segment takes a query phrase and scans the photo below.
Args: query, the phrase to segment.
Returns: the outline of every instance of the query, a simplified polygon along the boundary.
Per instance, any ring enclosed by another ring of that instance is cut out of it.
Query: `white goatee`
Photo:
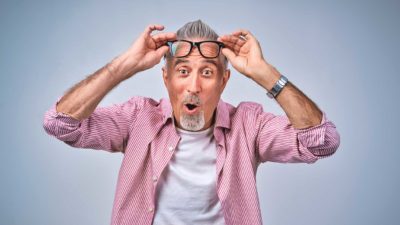
[[[180,123],[183,129],[191,131],[197,131],[201,130],[204,126],[205,124],[204,111],[202,111],[197,114],[193,115],[189,115],[182,113],[180,117]]]
[[[198,113],[194,115],[190,115],[186,114],[183,111],[180,117],[180,123],[183,129],[191,131],[198,131],[202,129],[205,125],[204,111],[203,110]],[[201,105],[201,101],[199,97],[197,95],[191,94],[187,94],[185,97],[183,102],[197,105]]]

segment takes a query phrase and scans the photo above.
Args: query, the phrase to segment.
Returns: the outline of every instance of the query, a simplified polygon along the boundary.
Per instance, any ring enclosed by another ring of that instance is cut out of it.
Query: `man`
[[[152,35],[152,31],[165,29],[160,25],[150,25],[127,51],[68,91],[45,115],[44,127],[47,132],[74,147],[98,149],[125,153],[119,174],[111,221],[112,225],[129,224],[262,224],[256,185],[256,171],[259,164],[268,161],[287,163],[303,162],[310,163],[333,154],[339,146],[339,136],[334,125],[317,106],[273,67],[264,60],[259,43],[249,31],[239,30],[228,35],[219,36],[208,26],[199,20],[186,24],[175,33],[159,33]],[[95,108],[103,97],[119,83],[159,63],[164,55],[166,62],[162,70],[164,82],[169,94],[169,99],[163,99],[159,102],[145,97],[134,97],[125,103],[109,107]],[[276,99],[287,115],[277,116],[263,111],[261,105],[254,103],[241,103],[237,108],[219,99],[230,77],[227,61],[239,72],[256,82],[267,91],[269,96]]]

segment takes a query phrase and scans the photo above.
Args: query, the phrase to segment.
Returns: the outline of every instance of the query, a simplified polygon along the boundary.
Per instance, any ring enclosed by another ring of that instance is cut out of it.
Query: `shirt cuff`
[[[57,121],[58,121],[64,124],[67,124],[75,126],[80,124],[81,122],[81,121],[73,117],[72,116],[62,112],[58,112],[56,109],[56,107],[61,99],[61,97],[59,97],[56,102],[56,103],[52,105],[52,106],[49,110],[47,115],[50,117],[57,119]]]
[[[325,112],[322,112],[322,119],[320,124],[313,127],[308,128],[304,129],[297,129],[298,131],[298,139],[301,144],[305,147],[308,148],[317,147],[325,144],[325,135],[328,121],[326,117]]]

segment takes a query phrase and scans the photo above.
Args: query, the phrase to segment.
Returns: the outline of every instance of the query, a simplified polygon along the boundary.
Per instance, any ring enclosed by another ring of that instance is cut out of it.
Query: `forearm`
[[[217,39],[225,44],[225,46],[221,51],[226,56],[233,67],[241,73],[250,78],[267,90],[271,90],[274,85],[280,78],[280,73],[271,65],[264,60],[260,45],[256,38],[249,31],[241,29],[229,35],[223,35]],[[288,83],[279,94],[276,99],[285,112],[294,128],[301,129],[316,126],[322,122],[322,113],[314,103],[298,89],[293,84]]]
[[[120,67],[119,59],[117,58],[111,62],[106,65],[91,75],[74,86],[62,97],[57,105],[56,110],[69,115],[76,119],[81,120],[87,118],[95,109],[104,96],[116,86],[125,79],[126,76],[123,76]]]
[[[303,93],[294,85],[289,81],[285,87],[284,87],[276,98],[277,101],[282,108],[285,112],[289,119],[292,125],[297,129],[302,129],[315,126],[320,124],[322,119],[322,113],[314,102],[310,99]],[[279,80],[280,74],[274,67],[270,65],[266,65],[265,69],[265,73],[262,79],[258,79],[258,83],[267,90],[271,90],[274,84]]]

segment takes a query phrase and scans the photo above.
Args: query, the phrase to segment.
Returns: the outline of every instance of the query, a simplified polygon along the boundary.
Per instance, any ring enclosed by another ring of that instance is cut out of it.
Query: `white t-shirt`
[[[197,132],[192,132],[183,130],[176,128],[181,138],[180,142],[173,157],[164,171],[157,187],[157,202],[155,215],[153,225],[185,225],[189,224],[194,225],[202,224],[207,225],[221,225],[225,224],[222,210],[216,190],[216,145],[213,134],[213,126],[208,129]]]

